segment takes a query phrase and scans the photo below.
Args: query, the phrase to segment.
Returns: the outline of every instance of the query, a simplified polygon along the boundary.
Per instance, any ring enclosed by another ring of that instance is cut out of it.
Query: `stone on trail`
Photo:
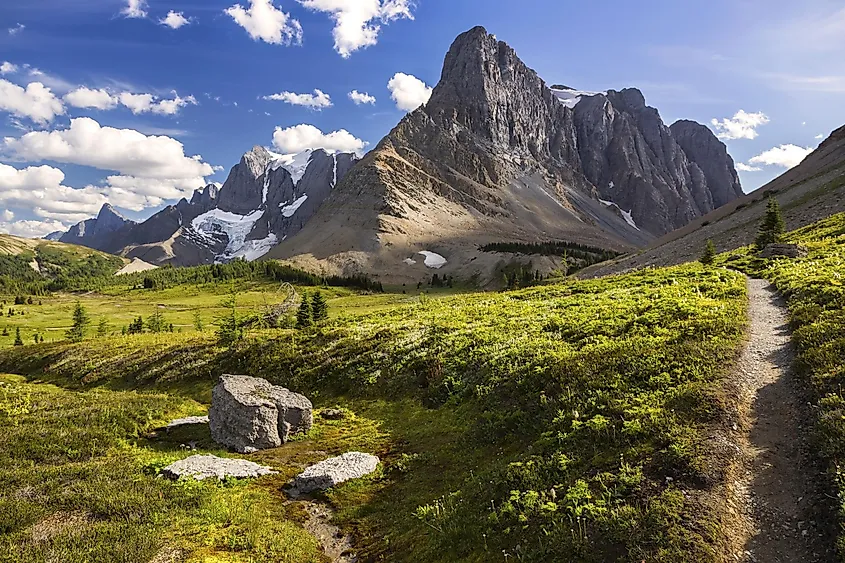
[[[164,468],[161,473],[166,477],[176,480],[182,477],[192,477],[197,480],[202,480],[210,478],[215,478],[222,480],[227,477],[240,478],[254,478],[278,473],[271,469],[246,460],[221,458],[211,455],[195,455],[176,462]]]
[[[209,424],[209,416],[191,416],[193,417],[188,417],[174,420],[167,424],[166,429],[171,429],[183,426]]]
[[[245,376],[223,375],[213,390],[209,419],[212,438],[218,443],[241,453],[250,453],[260,450],[279,447],[293,435],[310,431],[313,418],[311,402],[305,397],[278,386],[274,386],[264,379]]]
[[[331,458],[310,467],[295,478],[290,488],[290,495],[296,496],[328,489],[346,481],[359,478],[374,473],[379,463],[379,458],[373,455],[357,452],[350,452],[337,457]]]

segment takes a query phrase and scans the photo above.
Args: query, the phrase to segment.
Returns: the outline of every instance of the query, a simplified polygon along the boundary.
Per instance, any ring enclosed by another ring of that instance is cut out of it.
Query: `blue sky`
[[[722,0],[681,2],[664,0],[585,2],[541,0],[238,0],[182,0],[30,0],[0,3],[0,162],[0,230],[33,237],[91,215],[107,200],[134,218],[142,218],[206,182],[223,182],[230,167],[253,145],[262,144],[282,153],[320,145],[341,149],[370,149],[411,109],[425,99],[425,86],[436,85],[446,51],[456,35],[478,24],[508,43],[547,81],[593,91],[638,86],[668,124],[683,117],[706,123],[723,136],[733,157],[747,170],[740,173],[747,192],[780,174],[845,121],[845,11],[840,1]],[[352,90],[375,98],[374,103],[354,103],[348,95]]]

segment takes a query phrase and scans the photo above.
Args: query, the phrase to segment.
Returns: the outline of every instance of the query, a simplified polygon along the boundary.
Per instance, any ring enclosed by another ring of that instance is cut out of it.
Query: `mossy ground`
[[[377,475],[327,492],[342,527],[352,532],[364,560],[407,561],[638,561],[720,560],[725,534],[718,511],[699,502],[708,493],[717,494],[725,467],[711,457],[705,439],[729,406],[722,386],[743,337],[746,304],[743,276],[725,270],[691,265],[597,281],[569,282],[511,292],[430,297],[333,295],[335,317],[313,329],[257,331],[230,349],[219,348],[210,334],[120,336],[6,349],[0,353],[0,369],[26,375],[30,383],[13,382],[15,393],[54,394],[30,414],[16,415],[15,443],[3,449],[19,480],[0,491],[0,502],[13,503],[11,491],[45,479],[44,471],[73,471],[79,461],[60,455],[42,468],[21,444],[54,434],[44,424],[62,425],[75,449],[95,451],[85,463],[113,462],[107,478],[98,479],[92,467],[76,481],[58,476],[43,507],[4,531],[4,541],[18,542],[51,513],[81,511],[112,532],[86,537],[103,554],[116,542],[135,546],[136,556],[101,561],[139,561],[163,545],[173,545],[201,559],[213,555],[221,560],[307,561],[317,553],[296,523],[297,513],[284,507],[280,486],[304,464],[353,449],[376,453],[385,462]],[[203,436],[157,439],[144,436],[160,421],[204,408],[217,375],[228,372],[262,376],[310,396],[318,407],[340,406],[351,413],[343,422],[321,421],[308,439],[251,457],[281,470],[281,475],[246,484],[184,486],[153,479],[150,469],[186,453],[175,442],[195,441],[202,452],[215,447]],[[116,495],[130,482],[149,487],[125,503],[135,520],[87,495],[65,505],[59,482],[83,490],[99,486]],[[191,288],[125,296],[128,308],[184,299],[188,316],[194,299],[217,303],[222,290],[191,296]],[[99,411],[104,441],[85,430],[84,415],[61,417],[77,401],[81,412]],[[15,552],[19,562],[41,549],[29,542]],[[108,301],[115,297],[91,295],[85,299]]]

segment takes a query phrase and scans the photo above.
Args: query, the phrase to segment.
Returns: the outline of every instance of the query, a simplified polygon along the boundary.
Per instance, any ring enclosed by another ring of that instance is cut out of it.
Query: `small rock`
[[[759,256],[762,258],[766,258],[770,259],[775,258],[802,258],[807,256],[807,250],[800,246],[793,244],[769,244],[760,252]]]
[[[176,419],[167,424],[166,428],[171,429],[183,426],[192,425],[209,424],[209,416],[194,416],[186,418]]]
[[[379,458],[373,455],[357,452],[349,452],[341,456],[328,459],[308,468],[294,479],[290,491],[292,496],[297,496],[331,488],[346,481],[362,477],[374,473],[379,463]]]
[[[240,478],[254,478],[278,473],[271,469],[246,460],[221,458],[211,455],[195,455],[176,462],[162,469],[162,475],[172,479],[177,480],[182,477],[192,477],[197,480],[203,480],[209,478],[216,478],[221,480],[227,477]]]
[[[340,409],[328,409],[322,411],[320,416],[327,420],[339,420],[345,418],[345,413]]]

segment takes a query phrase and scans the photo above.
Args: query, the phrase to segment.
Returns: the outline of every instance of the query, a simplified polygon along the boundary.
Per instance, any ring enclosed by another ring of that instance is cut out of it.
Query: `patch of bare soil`
[[[49,541],[53,538],[62,535],[66,533],[75,534],[81,533],[87,525],[91,523],[94,519],[89,514],[80,511],[78,512],[58,512],[50,515],[31,527],[31,533],[32,541],[36,543],[41,543]]]

